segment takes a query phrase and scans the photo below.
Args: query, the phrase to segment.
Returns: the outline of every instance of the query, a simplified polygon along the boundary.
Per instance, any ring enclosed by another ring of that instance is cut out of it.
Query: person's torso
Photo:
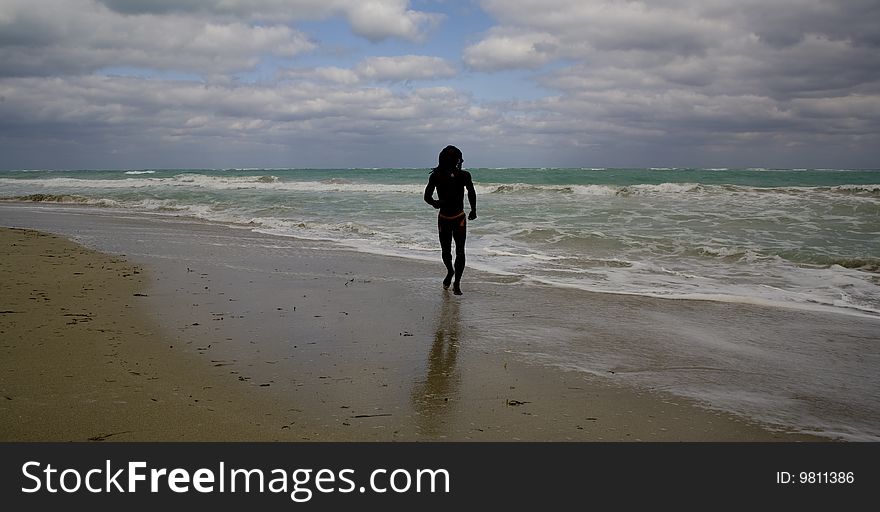
[[[441,205],[440,212],[441,215],[454,215],[464,211],[464,194],[466,186],[470,181],[469,173],[466,171],[457,170],[453,172],[437,170],[432,176]]]

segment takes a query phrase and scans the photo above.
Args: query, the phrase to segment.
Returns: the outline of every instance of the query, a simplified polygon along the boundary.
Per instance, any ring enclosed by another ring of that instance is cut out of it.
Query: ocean
[[[880,317],[880,170],[794,169],[570,169],[548,168],[517,169],[469,168],[477,187],[479,219],[469,223],[467,247],[468,266],[517,280],[598,292],[756,304]],[[421,200],[429,169],[376,169],[22,170],[0,171],[0,197],[87,205],[168,216],[181,216],[248,227],[261,233],[334,242],[361,251],[439,262],[435,210]]]

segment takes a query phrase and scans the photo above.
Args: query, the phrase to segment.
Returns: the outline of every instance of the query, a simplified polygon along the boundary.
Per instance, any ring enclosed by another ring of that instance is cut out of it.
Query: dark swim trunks
[[[455,215],[449,216],[442,214],[438,214],[438,226],[442,232],[444,227],[450,227],[454,229],[456,227],[466,227],[466,215],[464,211],[459,212],[461,213]]]

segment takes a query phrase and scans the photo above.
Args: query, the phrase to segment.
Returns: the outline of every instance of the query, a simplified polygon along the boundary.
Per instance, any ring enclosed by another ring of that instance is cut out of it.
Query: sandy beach
[[[646,346],[671,335],[668,326],[679,324],[682,337],[697,316],[725,333],[746,319],[756,329],[785,322],[795,325],[811,315],[797,312],[768,312],[753,306],[658,300],[525,285],[504,277],[467,273],[464,297],[455,297],[441,289],[437,264],[359,253],[318,242],[262,235],[246,229],[168,218],[95,215],[94,209],[3,204],[2,223],[17,228],[0,230],[0,281],[4,290],[0,312],[0,441],[151,441],[155,440],[404,441],[796,441],[824,439],[713,408],[689,398],[621,377],[628,369],[610,361],[604,376],[551,361],[555,340],[576,331],[597,348],[635,343]],[[614,319],[634,311],[658,327],[652,332],[621,324]],[[865,333],[872,325],[855,323]]]
[[[120,258],[91,251],[62,238],[30,230],[1,229],[3,255],[0,264],[4,294],[0,321],[2,336],[2,420],[0,432],[3,441],[57,441],[243,439],[265,440],[271,437],[260,425],[260,416],[236,389],[205,366],[174,354],[174,349],[150,324],[135,304],[148,277],[143,269]]]

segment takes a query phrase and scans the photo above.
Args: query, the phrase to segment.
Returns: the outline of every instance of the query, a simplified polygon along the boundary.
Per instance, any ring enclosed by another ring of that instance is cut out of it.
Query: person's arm
[[[424,201],[432,206],[436,209],[440,209],[440,202],[434,199],[433,196],[435,188],[435,185],[433,181],[433,175],[429,180],[424,192],[424,196],[423,197]]]
[[[466,187],[468,196],[468,200],[470,204],[471,210],[468,219],[473,220],[477,218],[477,205],[476,192],[471,178],[470,173],[468,173]]]

